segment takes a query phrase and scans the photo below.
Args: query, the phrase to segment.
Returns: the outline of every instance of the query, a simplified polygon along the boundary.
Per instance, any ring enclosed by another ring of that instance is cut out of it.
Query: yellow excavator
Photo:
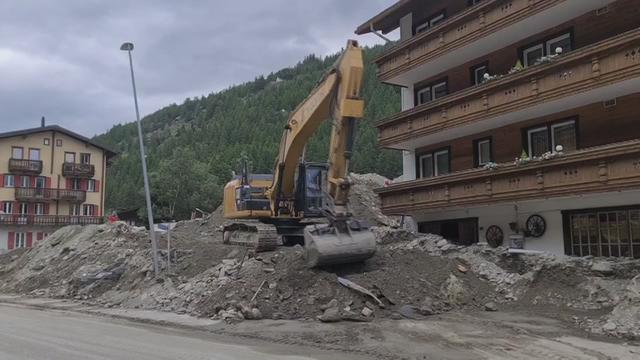
[[[364,104],[361,94],[363,75],[363,53],[356,41],[350,40],[336,63],[309,95],[290,115],[282,136],[273,174],[250,174],[245,163],[240,175],[225,185],[223,200],[224,217],[228,219],[223,227],[224,243],[253,247],[256,252],[273,250],[279,245],[304,244],[306,262],[309,267],[358,262],[370,258],[376,251],[375,239],[367,224],[353,218],[348,207],[349,184],[348,173],[355,140],[356,122],[363,116]],[[306,145],[319,126],[326,120],[330,120],[332,124],[328,163],[324,164],[306,162],[304,156]]]

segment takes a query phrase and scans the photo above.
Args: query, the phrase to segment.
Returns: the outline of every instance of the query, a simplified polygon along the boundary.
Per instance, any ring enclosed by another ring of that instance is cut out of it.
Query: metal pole
[[[169,226],[167,230],[167,273],[170,273],[170,267],[171,257],[170,252],[171,232],[171,224],[169,224]]]
[[[136,87],[132,59],[131,50],[127,50],[129,59],[131,76],[133,91],[139,141],[140,153],[142,165],[146,203],[149,226],[149,233],[152,246],[152,254],[154,273],[156,277],[160,274],[159,273],[157,246],[154,228],[154,224],[150,194],[149,184],[147,171],[146,158],[143,142],[143,136],[139,112]]]

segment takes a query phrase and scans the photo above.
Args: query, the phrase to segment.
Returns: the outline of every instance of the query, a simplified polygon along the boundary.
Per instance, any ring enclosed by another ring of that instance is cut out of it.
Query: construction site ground
[[[398,220],[381,214],[373,188],[382,186],[385,179],[376,175],[354,175],[351,199],[355,215],[373,224],[378,244],[377,255],[363,263],[315,269],[305,267],[302,247],[281,247],[272,252],[254,253],[243,247],[222,244],[221,225],[224,221],[219,210],[204,219],[180,222],[172,232],[169,252],[166,235],[160,236],[160,276],[154,276],[147,230],[122,224],[64,227],[30,249],[21,249],[0,256],[0,293],[13,296],[2,301],[41,302],[40,306],[65,306],[68,310],[97,312],[102,315],[117,316],[136,314],[174,314],[213,322],[203,326],[208,331],[235,337],[340,351],[365,358],[422,359],[640,359],[640,261],[620,258],[580,258],[550,255],[513,255],[505,248],[490,248],[486,245],[458,246],[436,235],[411,233],[397,228]]]

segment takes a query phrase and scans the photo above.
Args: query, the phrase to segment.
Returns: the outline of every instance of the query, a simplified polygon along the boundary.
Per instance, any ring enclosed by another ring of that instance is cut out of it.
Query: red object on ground
[[[110,223],[114,223],[118,221],[119,221],[119,216],[118,218],[117,214],[113,214],[108,217],[109,224]]]

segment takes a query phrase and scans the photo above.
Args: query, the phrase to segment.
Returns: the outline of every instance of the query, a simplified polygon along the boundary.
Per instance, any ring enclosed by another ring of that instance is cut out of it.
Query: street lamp
[[[127,42],[121,45],[120,50],[127,51],[129,59],[132,85],[136,116],[139,141],[140,152],[144,182],[144,186],[149,227],[149,231],[152,248],[152,254],[154,273],[157,278],[159,271],[157,255],[157,245],[155,236],[153,215],[151,202],[146,160],[143,141],[143,136],[139,112],[136,88],[133,67],[131,51],[134,49],[133,43]]]

